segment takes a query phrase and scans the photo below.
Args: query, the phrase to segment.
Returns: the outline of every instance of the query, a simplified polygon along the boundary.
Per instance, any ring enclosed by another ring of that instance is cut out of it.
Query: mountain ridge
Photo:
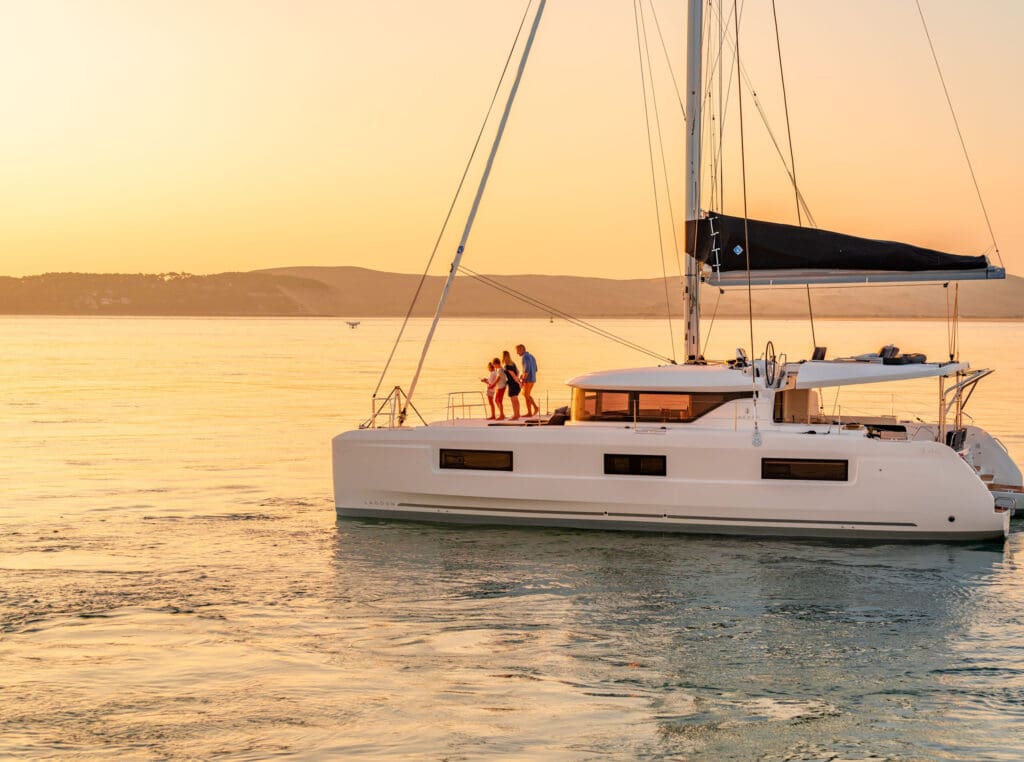
[[[405,316],[419,283],[421,275],[385,272],[352,266],[296,266],[198,276],[185,273],[145,274],[52,273],[20,277],[0,276],[0,314],[222,316],[311,316],[386,317]],[[524,274],[483,276],[501,286],[501,291],[473,277],[459,276],[451,289],[444,315],[451,317],[542,317],[566,315],[584,318],[661,318],[683,314],[681,278],[668,279],[668,308],[664,279],[613,279],[582,276]],[[811,297],[815,318],[945,318],[955,290],[936,284],[903,284],[866,287],[837,286],[812,288]],[[1024,278],[1008,275],[1005,281],[962,281],[958,290],[959,314],[964,319],[1024,319]],[[804,317],[808,314],[807,293],[803,287],[756,288],[752,291],[754,316],[768,318]],[[747,289],[720,290],[706,285],[701,286],[702,314],[724,317],[747,317]],[[432,317],[445,279],[440,275],[426,277],[412,313],[413,317]],[[523,302],[511,293],[523,294],[531,303]]]

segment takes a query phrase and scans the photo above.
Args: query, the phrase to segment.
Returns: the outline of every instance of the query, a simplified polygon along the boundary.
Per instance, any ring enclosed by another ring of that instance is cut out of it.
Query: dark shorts
[[[520,393],[521,389],[519,385],[513,384],[509,384],[507,387],[507,393],[509,397],[517,397]]]

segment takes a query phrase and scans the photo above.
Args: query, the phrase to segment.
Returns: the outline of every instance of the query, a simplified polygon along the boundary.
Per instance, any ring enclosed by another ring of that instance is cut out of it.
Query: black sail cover
[[[748,219],[744,228],[744,219],[712,212],[696,223],[696,258],[718,272],[745,271],[747,267],[746,251],[748,233],[751,271],[821,270],[834,271],[903,271],[907,272],[985,270],[989,264],[985,256],[955,255],[902,243],[861,238],[830,231]],[[694,222],[687,222],[687,242],[693,241]]]

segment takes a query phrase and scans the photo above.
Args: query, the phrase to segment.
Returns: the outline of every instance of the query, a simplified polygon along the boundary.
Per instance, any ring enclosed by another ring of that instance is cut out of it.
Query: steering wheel
[[[774,386],[777,379],[778,371],[778,365],[773,342],[769,340],[766,345],[765,354],[765,378],[766,386],[770,388]]]

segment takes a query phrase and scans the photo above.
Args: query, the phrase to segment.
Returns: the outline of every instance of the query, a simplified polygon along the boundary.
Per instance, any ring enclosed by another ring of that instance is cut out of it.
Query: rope
[[[947,330],[947,349],[950,362],[954,360],[953,338],[952,329],[951,310],[948,282],[943,285],[945,291]]]
[[[806,284],[806,291],[809,315],[810,317],[810,325],[812,336],[812,347],[817,348],[817,344],[815,330],[814,317],[811,299],[811,293],[809,284]]]
[[[743,252],[746,256],[746,313],[751,332],[751,363],[754,362],[754,297],[751,287],[751,236],[749,227],[746,221],[746,198],[746,146],[743,134],[743,91],[742,87],[737,87],[736,94],[739,104],[739,161],[743,183],[743,240],[744,248]],[[757,447],[761,442],[761,433],[758,429],[758,397],[757,366],[751,366],[751,385],[754,390],[754,442]],[[736,38],[736,68],[737,72],[741,71],[739,61],[739,24],[735,26]],[[736,0],[732,0],[733,13],[738,20],[739,15],[736,8]]]
[[[795,158],[791,130],[791,125],[788,107],[788,101],[781,50],[780,32],[777,19],[776,2],[772,0],[772,9],[778,59],[786,125],[787,140],[790,158],[790,175],[793,183],[798,225],[802,227],[802,219],[799,193],[796,178]]]
[[[559,317],[569,323],[609,340],[658,360],[676,364],[674,359],[665,357],[650,349],[612,333],[582,319],[519,291],[490,277],[475,272],[462,264],[458,270],[477,281],[539,310]]]
[[[976,176],[950,95],[939,62],[935,48],[921,7],[920,0],[915,1],[924,30],[947,102],[962,149],[983,214],[992,242],[993,246],[1001,267],[1004,266],[986,206]]]
[[[719,11],[717,15],[719,36],[719,43],[716,49],[712,47],[712,37],[710,30],[712,19],[711,15],[704,16],[705,28],[702,37],[707,50],[702,60],[712,62],[705,69],[706,80],[702,85],[702,91],[708,104],[708,108],[703,109],[702,120],[700,127],[702,139],[711,145],[709,165],[710,171],[707,181],[710,186],[710,209],[720,209],[724,208],[724,164],[722,160],[723,150],[724,118],[722,88],[723,70],[721,66],[721,53],[724,46],[720,43],[723,34],[722,23],[722,15]],[[715,130],[716,117],[712,106],[714,102],[712,85],[717,71],[718,77],[718,104],[717,135]]]
[[[817,228],[817,224],[802,193],[797,185],[778,140],[768,120],[767,114],[758,96],[751,79],[745,68],[734,60],[733,65],[739,68],[744,84],[746,84],[762,122],[781,162],[785,171],[796,191],[800,205],[811,226]],[[731,93],[732,77],[730,72],[729,83],[725,102],[727,107]],[[739,13],[739,18],[742,19],[742,8]],[[719,145],[719,153],[724,149]],[[726,37],[725,42],[732,44]],[[724,113],[721,119],[724,124]]]
[[[798,226],[802,226],[801,199],[796,177],[795,156],[791,131],[791,122],[788,107],[788,101],[782,57],[780,33],[777,18],[776,1],[772,0],[772,9],[782,92],[786,125],[787,140],[790,158],[791,177],[794,191]],[[816,335],[811,295],[810,284],[806,283],[806,290],[809,318],[812,337],[812,347],[817,347]]]
[[[529,0],[492,97],[469,157],[425,268],[419,281],[395,341],[373,393],[373,398],[377,397],[421,292],[449,222],[475,156],[501,87],[507,73],[525,23],[532,0]]]
[[[648,0],[651,11],[655,24],[658,36],[661,43],[663,53],[665,57],[667,67],[670,74],[680,107],[684,123],[686,119],[686,113],[685,106],[674,72],[666,45],[652,0]],[[642,6],[641,8],[641,17],[642,15]]]
[[[719,191],[720,207],[724,211],[725,200],[724,191],[724,165],[721,159],[722,145],[724,141],[724,124],[725,108],[723,98],[723,69],[718,65],[718,94],[719,98],[718,129],[718,155],[716,159],[716,166],[718,170],[720,187]],[[719,56],[724,44],[725,37],[722,20],[722,14],[719,9],[718,18],[719,46]]]
[[[724,140],[723,140],[726,110],[726,105],[731,95],[732,79],[732,69],[727,77],[723,77],[724,71],[722,64],[725,45],[725,35],[722,23],[723,14],[720,7],[715,7],[712,3],[712,9],[717,11],[717,16],[719,28],[719,45],[716,51],[714,60],[708,70],[711,78],[711,72],[717,71],[719,75],[719,139],[716,152],[712,159],[713,165],[718,168],[721,185],[720,200],[724,206],[724,165],[723,160]],[[723,78],[727,84],[727,88],[723,99],[722,90],[722,84]],[[733,18],[731,14],[726,22],[726,27]],[[730,59],[731,68],[736,62]]]
[[[752,291],[750,259],[749,233],[747,216],[748,212],[745,154],[745,143],[742,88],[738,88],[738,99],[740,131],[741,165],[744,226],[744,235],[747,282],[748,304],[748,319],[750,335],[751,359],[755,357],[753,331]],[[735,27],[735,52],[738,69],[739,67],[740,54],[739,39],[739,28],[738,23]],[[734,0],[734,15],[736,15],[736,0]]]
[[[676,231],[676,226],[671,188],[665,157],[664,142],[660,122],[660,118],[657,106],[656,95],[652,80],[652,98],[654,102],[656,122],[658,128],[659,150],[661,155],[663,173],[666,190],[666,195],[670,218],[677,269],[681,281],[683,277],[679,243]],[[653,5],[653,0],[648,0],[651,10],[660,38],[661,32],[656,12]],[[679,90],[669,62],[669,69],[678,96]],[[648,53],[648,70],[652,72],[650,58]],[[682,114],[685,123],[685,107]],[[663,39],[661,39],[663,49],[665,44]],[[646,29],[644,36],[646,48]],[[641,21],[643,21],[642,10],[641,8]],[[675,346],[673,338],[673,351]],[[668,61],[666,50],[666,61]]]
[[[710,338],[710,334],[714,325],[721,297],[725,293],[724,289],[719,288],[719,292],[716,300],[715,305],[707,332],[705,336],[705,342],[701,352],[702,356],[707,356],[707,349]]]
[[[746,175],[743,106],[742,88],[738,87],[738,97],[741,157],[744,233],[747,279],[748,307],[748,318],[751,352],[750,358],[752,363],[755,357],[754,350],[753,318],[748,217],[747,184]],[[757,415],[757,394],[755,372],[757,366],[752,366],[751,380],[754,391],[753,399],[754,413],[754,445],[760,444]],[[735,25],[735,53],[738,71],[740,69],[739,24]],[[734,15],[738,16],[736,9],[736,0],[733,0],[734,6]]]
[[[519,62],[516,74],[511,84],[489,153],[450,269],[449,275],[444,284],[439,301],[406,397],[407,403],[412,400],[434,334],[438,324],[449,292],[465,250],[472,228],[477,213],[515,100],[546,4],[546,0],[539,0],[536,11]],[[400,426],[405,420],[405,409],[399,419]]]
[[[953,314],[954,318],[953,347],[954,354],[957,361],[959,360],[959,282],[954,283],[954,310]]]
[[[663,145],[661,135],[651,69],[649,50],[646,45],[646,28],[643,22],[643,11],[642,0],[634,0],[634,14],[644,105],[644,112],[650,163],[653,195],[656,218],[660,256],[662,270],[671,349],[675,351],[674,333],[672,323],[671,306],[664,252],[664,246],[660,213],[650,117],[647,95],[647,78],[644,73],[644,60],[646,55],[648,73],[651,77],[651,95],[663,167],[665,166]],[[667,182],[667,169],[665,169],[666,180]],[[641,34],[644,38],[641,45]],[[673,220],[673,236],[674,234],[674,218]]]

